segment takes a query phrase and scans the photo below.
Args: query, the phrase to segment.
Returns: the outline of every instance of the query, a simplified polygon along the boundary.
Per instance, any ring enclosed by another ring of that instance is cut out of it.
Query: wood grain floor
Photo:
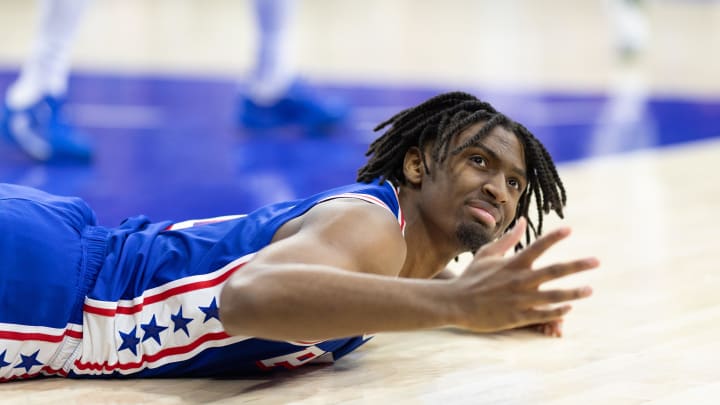
[[[565,323],[565,338],[546,338],[526,330],[479,336],[451,330],[381,334],[355,353],[330,366],[306,368],[265,378],[234,380],[187,379],[182,380],[79,381],[50,379],[0,385],[0,404],[41,404],[344,403],[584,404],[691,404],[720,402],[720,266],[717,259],[720,199],[720,183],[717,172],[720,142],[716,140],[658,150],[627,154],[564,165],[560,169],[570,195],[566,223],[573,227],[574,235],[548,254],[547,261],[595,254],[603,262],[599,270],[563,281],[562,285],[592,284],[595,296],[575,304]],[[487,13],[490,2],[457,1],[440,15],[449,22],[472,12],[478,17],[477,46],[486,50],[466,57],[467,47],[443,46],[464,43],[455,30],[417,28],[421,21],[435,21],[430,3],[393,2],[389,10],[382,11],[381,1],[368,1],[361,7],[346,1],[327,6],[318,0],[308,2],[301,15],[310,45],[304,45],[300,65],[312,74],[354,78],[410,79],[479,84],[499,83],[603,90],[612,85],[613,62],[602,22],[595,19],[602,8],[593,2],[554,1],[555,16],[547,15],[545,2],[508,2],[508,6]],[[110,40],[104,27],[115,16],[129,16],[140,1],[99,1],[76,51],[80,66],[91,68],[114,66],[129,70],[172,70],[217,72],[248,68],[249,57],[232,55],[226,47],[202,48],[217,35],[251,49],[250,41],[236,30],[233,18],[217,9],[243,7],[240,22],[252,21],[245,6],[217,0],[208,8],[192,2],[147,1],[150,13],[122,37]],[[642,65],[651,91],[716,96],[720,90],[718,46],[718,2],[657,2],[647,4],[656,35]],[[24,0],[0,4],[4,43],[0,48],[0,64],[17,63],[27,46],[32,10]],[[342,32],[361,31],[359,17],[369,19],[390,42],[374,41],[374,46],[347,46],[349,36],[323,43],[319,37],[326,27],[312,22],[325,21],[330,11],[346,17],[327,24]],[[195,34],[197,42],[183,36],[183,43],[203,50],[203,58],[191,58],[192,52],[167,46],[169,25],[193,20],[197,12],[204,16]],[[529,39],[554,44],[539,62],[526,50]],[[439,64],[428,63],[428,53],[419,45],[433,39],[441,42]],[[506,25],[492,22],[517,12],[524,24]],[[589,31],[581,44],[573,42],[571,32],[580,25]],[[227,29],[218,35],[206,21],[218,17]],[[410,45],[401,56],[391,50],[404,38]],[[505,52],[504,62],[490,60],[499,52]],[[165,12],[173,7],[181,11],[172,18]],[[501,41],[486,40],[488,31]],[[511,25],[518,36],[507,36]],[[477,27],[465,20],[464,29]],[[113,42],[113,52],[103,50]]]
[[[720,187],[713,169],[720,154],[720,141],[707,141],[664,150],[641,152],[561,166],[570,196],[566,223],[573,227],[574,235],[548,254],[547,261],[594,254],[602,260],[601,269],[563,281],[562,285],[592,284],[595,296],[575,304],[565,323],[565,335],[562,339],[547,338],[523,329],[485,336],[449,330],[381,334],[357,352],[330,366],[313,366],[264,378],[233,380],[188,379],[183,380],[77,381],[51,379],[0,385],[0,402],[36,404],[158,403],[163,404],[202,403],[366,403],[647,404],[714,403],[720,396],[720,350],[716,349],[720,335],[720,297],[720,275],[716,258]]]

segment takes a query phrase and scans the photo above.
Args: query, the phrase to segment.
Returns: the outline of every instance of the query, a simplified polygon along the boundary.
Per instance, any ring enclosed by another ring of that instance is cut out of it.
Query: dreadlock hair
[[[499,112],[491,105],[469,94],[461,92],[452,92],[436,96],[414,107],[404,110],[377,126],[373,131],[379,131],[389,126],[385,133],[373,142],[366,153],[369,158],[367,164],[358,171],[357,181],[368,183],[376,179],[383,183],[386,179],[398,184],[406,184],[403,168],[403,164],[406,152],[413,147],[418,147],[421,151],[425,151],[425,146],[431,144],[430,157],[437,163],[445,161],[450,154],[455,155],[484,137],[496,127],[500,126],[516,135],[523,145],[527,170],[527,186],[520,198],[515,216],[509,227],[513,226],[520,217],[527,218],[526,243],[530,243],[532,237],[537,237],[542,233],[543,215],[553,211],[562,219],[566,199],[566,192],[550,155],[542,144],[528,129]],[[462,144],[450,150],[451,140],[466,128],[478,122],[485,122],[484,126],[472,137]],[[537,209],[537,226],[529,217],[530,204],[534,197]],[[422,159],[426,174],[430,173],[424,153],[421,153]],[[516,248],[521,249],[520,243]]]

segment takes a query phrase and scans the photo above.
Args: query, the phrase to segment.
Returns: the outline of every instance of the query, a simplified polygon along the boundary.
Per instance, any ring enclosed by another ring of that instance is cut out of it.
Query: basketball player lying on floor
[[[597,260],[589,258],[533,269],[533,262],[547,249],[570,233],[566,227],[529,241],[541,233],[543,214],[554,210],[561,217],[566,194],[548,152],[528,130],[467,93],[449,93],[434,97],[389,119],[377,128],[390,128],[369,147],[369,162],[359,170],[357,183],[324,192],[306,199],[274,204],[244,215],[192,221],[151,223],[145,216],[130,218],[116,228],[96,226],[94,213],[78,198],[53,196],[38,190],[12,185],[0,185],[0,379],[4,381],[47,375],[74,377],[111,376],[229,376],[282,367],[292,368],[312,361],[335,361],[367,341],[370,333],[454,326],[478,332],[489,332],[529,325],[543,325],[545,334],[560,336],[560,322],[571,307],[553,304],[590,296],[590,288],[538,290],[542,283],[598,266]],[[478,252],[460,277],[447,278],[446,263],[466,250]],[[539,208],[534,226],[527,216],[532,198]],[[504,257],[506,251],[523,243],[528,245],[514,256]]]

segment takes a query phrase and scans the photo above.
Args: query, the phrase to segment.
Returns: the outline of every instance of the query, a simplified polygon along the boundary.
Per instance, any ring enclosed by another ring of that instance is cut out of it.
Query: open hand
[[[570,305],[554,306],[559,303],[590,296],[592,291],[588,286],[571,289],[539,290],[543,283],[596,267],[600,264],[596,258],[588,258],[562,263],[553,264],[537,269],[533,269],[534,261],[552,246],[570,234],[570,228],[560,228],[541,237],[517,254],[507,258],[502,256],[520,241],[527,225],[524,218],[520,218],[514,228],[497,240],[480,248],[463,274],[453,281],[457,294],[457,324],[461,327],[480,332],[490,332],[532,325],[542,326],[544,333],[551,336],[561,334],[560,323],[563,317],[571,309]]]

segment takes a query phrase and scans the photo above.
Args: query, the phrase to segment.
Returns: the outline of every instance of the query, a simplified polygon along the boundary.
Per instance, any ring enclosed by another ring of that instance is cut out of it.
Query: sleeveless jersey
[[[107,230],[106,256],[94,282],[84,299],[82,310],[73,315],[65,328],[43,328],[42,332],[55,336],[57,347],[44,361],[38,349],[30,368],[26,367],[24,376],[55,374],[72,377],[149,376],[188,377],[241,375],[278,367],[293,368],[309,362],[334,361],[366,342],[370,336],[360,336],[322,341],[281,342],[249,337],[230,336],[223,330],[219,317],[219,294],[225,282],[261,249],[269,244],[276,231],[286,222],[303,214],[317,204],[334,198],[355,198],[385,207],[398,221],[400,228],[405,226],[395,189],[388,181],[381,185],[357,183],[320,193],[306,199],[269,205],[246,215],[236,215],[175,223],[168,222],[152,223],[144,216],[128,219],[119,227]]]

